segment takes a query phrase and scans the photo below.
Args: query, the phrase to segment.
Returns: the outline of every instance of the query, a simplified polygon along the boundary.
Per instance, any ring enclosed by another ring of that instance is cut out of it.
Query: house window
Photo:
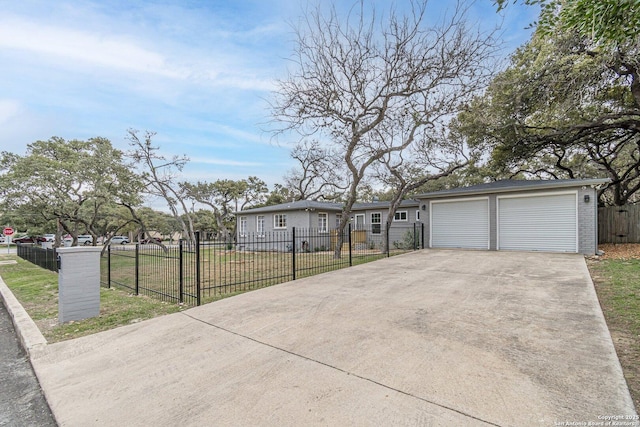
[[[396,211],[394,215],[394,221],[407,221],[408,219],[408,215],[407,211]]]
[[[338,229],[342,220],[342,214],[340,213],[338,214],[336,214],[336,219],[335,228],[337,228]]]
[[[275,214],[274,217],[274,229],[286,229],[287,225],[287,215],[285,214]]]
[[[326,213],[319,213],[318,216],[318,232],[321,233],[325,233],[327,232],[328,222],[328,214]]]
[[[240,216],[239,229],[239,233],[241,237],[242,237],[246,236],[247,230],[247,217],[243,216],[241,218]]]
[[[263,236],[265,232],[265,219],[264,215],[258,215],[256,221],[256,227],[258,235]]]
[[[380,234],[381,232],[381,213],[372,213],[371,216],[371,222],[372,234]]]
[[[420,210],[416,210],[416,221],[420,221]]]
[[[365,225],[365,214],[356,214],[355,217],[355,230],[363,230]]]

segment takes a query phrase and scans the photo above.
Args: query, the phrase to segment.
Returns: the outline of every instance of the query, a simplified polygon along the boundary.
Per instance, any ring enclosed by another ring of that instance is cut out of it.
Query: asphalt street
[[[7,427],[42,426],[42,427],[57,426],[46,401],[27,355],[16,337],[15,330],[5,306],[0,301],[0,385],[0,426]]]

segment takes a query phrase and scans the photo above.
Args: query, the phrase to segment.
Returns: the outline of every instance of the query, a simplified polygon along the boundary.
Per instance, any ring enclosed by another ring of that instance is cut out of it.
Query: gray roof
[[[425,199],[467,195],[471,195],[491,193],[513,192],[520,190],[526,190],[547,189],[602,185],[610,181],[609,178],[596,178],[592,179],[574,179],[552,180],[503,180],[480,184],[476,185],[420,194],[414,197],[418,199]]]
[[[342,211],[342,204],[338,203],[322,202],[317,201],[301,200],[302,201],[297,201],[251,209],[236,212],[236,214],[247,213],[264,213],[269,212],[292,211],[307,210]]]
[[[359,203],[355,203],[352,208],[352,211],[363,210],[388,209],[390,205],[391,201],[377,201],[379,202]],[[411,199],[401,200],[400,207],[419,207],[419,201]]]

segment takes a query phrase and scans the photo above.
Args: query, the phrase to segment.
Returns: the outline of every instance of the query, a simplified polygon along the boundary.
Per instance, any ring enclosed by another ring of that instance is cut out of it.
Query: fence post
[[[424,237],[425,239],[424,231],[425,227],[423,222],[421,222],[421,249],[425,249],[425,242]]]
[[[200,264],[201,266],[200,259],[200,231],[195,232],[196,243],[195,241],[196,251],[196,282],[197,306],[201,305],[201,285]]]
[[[182,303],[184,302],[184,274],[183,245],[183,241],[181,238],[179,241],[179,302]]]
[[[386,256],[389,257],[390,257],[390,248],[389,229],[391,227],[386,227],[385,232],[385,240]]]
[[[74,320],[79,320],[98,316],[100,312],[100,257],[101,247],[70,247],[60,248],[59,252],[61,259],[58,277],[58,323],[64,323]]]
[[[352,247],[351,228],[351,223],[349,223],[348,226],[348,238],[349,258],[349,266],[352,266]]]
[[[139,246],[136,242],[135,251],[135,295],[139,295]]]
[[[292,276],[293,280],[296,280],[296,252],[295,248],[296,234],[296,229],[294,226],[292,229],[292,247],[291,245],[292,251]]]
[[[111,245],[108,245],[107,248],[107,288],[110,288],[111,278]]]
[[[414,221],[413,226],[413,248],[412,248],[414,251],[417,250],[417,241],[418,237],[417,233],[416,224]]]

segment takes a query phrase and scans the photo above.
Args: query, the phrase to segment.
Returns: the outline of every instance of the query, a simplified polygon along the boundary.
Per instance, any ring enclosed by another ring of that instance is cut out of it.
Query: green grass
[[[616,326],[621,327],[636,336],[640,336],[640,260],[634,259],[630,260],[603,260],[590,265],[591,269],[599,278],[604,279],[598,289],[598,295],[608,320]]]
[[[247,252],[227,251],[218,248],[201,250],[201,276],[202,302],[206,303],[240,293],[292,280],[292,254],[288,252]],[[152,290],[177,296],[179,284],[179,259],[177,250],[172,249],[166,254],[153,247],[139,249],[139,284],[141,294]],[[349,263],[348,254],[343,253],[341,260],[335,260],[332,252],[312,252],[308,253],[296,253],[296,279],[347,267]],[[111,276],[112,284],[125,286],[131,289],[135,287],[135,251],[111,251]],[[193,265],[194,257],[193,253],[185,252],[183,259],[184,269],[184,285],[191,294],[195,294],[195,269]],[[387,256],[378,252],[361,251],[353,255],[352,264],[356,265],[376,260]],[[106,282],[107,258],[102,257],[102,281]],[[394,250],[391,255],[407,252],[400,250]]]
[[[640,408],[640,260],[636,259],[623,260],[617,259],[589,261],[589,267],[606,321],[614,342],[619,359],[636,408]]]
[[[162,315],[177,312],[185,308],[181,305],[164,302],[143,296],[136,296],[121,290],[100,288],[100,315],[94,318],[71,322],[59,325],[57,320],[58,314],[58,297],[57,274],[34,265],[15,256],[2,255],[0,260],[14,259],[18,262],[12,265],[0,265],[0,275],[31,317],[36,323],[47,340],[51,343],[91,334]]]

